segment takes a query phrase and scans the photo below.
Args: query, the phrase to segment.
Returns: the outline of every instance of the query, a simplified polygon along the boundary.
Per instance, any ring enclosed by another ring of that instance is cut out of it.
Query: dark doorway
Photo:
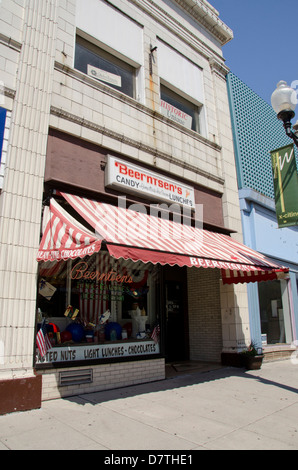
[[[165,353],[167,362],[179,361],[188,359],[188,326],[187,303],[187,292],[186,273],[182,267],[179,271],[174,268],[172,268],[174,272],[167,275],[165,281]]]

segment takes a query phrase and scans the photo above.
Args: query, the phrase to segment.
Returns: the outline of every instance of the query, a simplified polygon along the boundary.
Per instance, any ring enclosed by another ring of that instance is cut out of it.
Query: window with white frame
[[[200,133],[200,107],[185,99],[178,94],[172,91],[171,89],[161,85],[160,90],[160,98],[161,96],[160,109],[162,114],[170,119],[187,128],[195,131]]]
[[[136,69],[127,63],[77,35],[76,41],[75,60],[75,68],[106,85],[111,87],[133,98],[136,98]]]
[[[161,97],[160,109],[161,113],[185,127],[193,130],[205,136],[207,135],[204,107],[205,102],[203,84],[203,70],[188,58],[164,42],[159,40],[157,44],[158,58],[158,71],[160,79],[160,99]]]

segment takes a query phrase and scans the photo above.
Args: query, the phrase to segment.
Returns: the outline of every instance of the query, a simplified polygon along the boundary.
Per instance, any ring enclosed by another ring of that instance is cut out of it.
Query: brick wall
[[[188,271],[188,295],[189,317],[190,360],[196,360],[220,362],[222,349],[222,331],[219,280],[220,275],[218,269],[190,268]]]
[[[106,390],[110,390],[127,386],[156,381],[165,379],[165,363],[164,359],[154,359],[150,360],[146,360],[108,364],[87,367],[81,368],[83,372],[86,369],[93,369],[93,379],[91,383],[83,384],[71,385],[59,387],[59,374],[64,372],[78,370],[73,368],[64,368],[39,372],[42,376],[42,401],[63,397]]]

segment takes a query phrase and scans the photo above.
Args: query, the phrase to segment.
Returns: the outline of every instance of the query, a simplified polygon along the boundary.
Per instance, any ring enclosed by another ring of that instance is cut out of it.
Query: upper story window
[[[200,108],[196,105],[185,99],[168,88],[162,85],[161,86],[160,91],[161,99],[161,103],[160,105],[162,114],[189,129],[191,129],[199,133],[200,133],[200,122],[199,120]]]
[[[169,118],[194,131],[205,137],[207,137],[204,89],[204,80],[203,69],[183,54],[161,40],[157,40],[158,62],[158,72],[160,80],[160,90],[161,104],[160,111]]]
[[[136,97],[135,85],[136,77],[136,69],[123,61],[93,44],[78,36],[76,37],[75,68],[107,85],[133,98]]]

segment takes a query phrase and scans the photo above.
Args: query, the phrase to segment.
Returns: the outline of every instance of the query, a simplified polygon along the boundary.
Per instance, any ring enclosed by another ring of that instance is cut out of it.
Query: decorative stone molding
[[[225,80],[226,80],[226,75],[228,74],[229,70],[229,68],[227,67],[222,63],[217,60],[213,57],[211,58],[209,58],[209,62],[210,66],[212,72],[217,74],[219,76]]]
[[[5,35],[1,33],[0,34],[0,43],[5,45],[10,48],[16,51],[20,52],[22,47],[22,44],[10,37],[8,37]]]
[[[162,8],[152,0],[129,0],[130,2],[160,23],[166,28],[198,52],[207,59],[211,56],[217,53],[204,41],[183,26],[184,25],[168,13],[169,12]],[[173,0],[174,2],[210,33],[223,45],[230,41],[233,37],[233,33],[218,17],[218,13],[209,3],[204,0]]]
[[[0,94],[3,93],[6,97],[11,99],[14,100],[16,94],[16,90],[14,90],[5,86],[4,87],[2,91],[0,86]]]
[[[233,39],[233,32],[223,21],[219,19],[219,13],[207,1],[203,0],[174,0],[179,6],[190,14],[199,24],[204,26],[208,31],[220,41],[221,45],[224,45],[228,42]]]
[[[51,106],[50,114],[74,123],[99,133],[107,137],[114,139],[134,148],[138,149],[154,156],[162,159],[192,172],[216,183],[223,187],[224,183],[224,179],[196,167],[178,159],[153,147],[146,145],[139,141],[129,138],[124,135],[111,130],[105,127],[80,117],[58,108]],[[213,143],[213,146],[220,150],[221,147]]]
[[[194,131],[190,130],[168,118],[157,111],[152,109],[132,98],[98,81],[75,69],[69,67],[65,67],[62,63],[55,62],[55,70],[59,71],[96,89],[111,96],[116,99],[131,106],[139,111],[147,114],[154,118],[166,123],[168,125],[179,129],[183,132],[189,134],[193,138],[214,149],[220,151],[222,147]],[[78,118],[83,121],[83,118]]]

